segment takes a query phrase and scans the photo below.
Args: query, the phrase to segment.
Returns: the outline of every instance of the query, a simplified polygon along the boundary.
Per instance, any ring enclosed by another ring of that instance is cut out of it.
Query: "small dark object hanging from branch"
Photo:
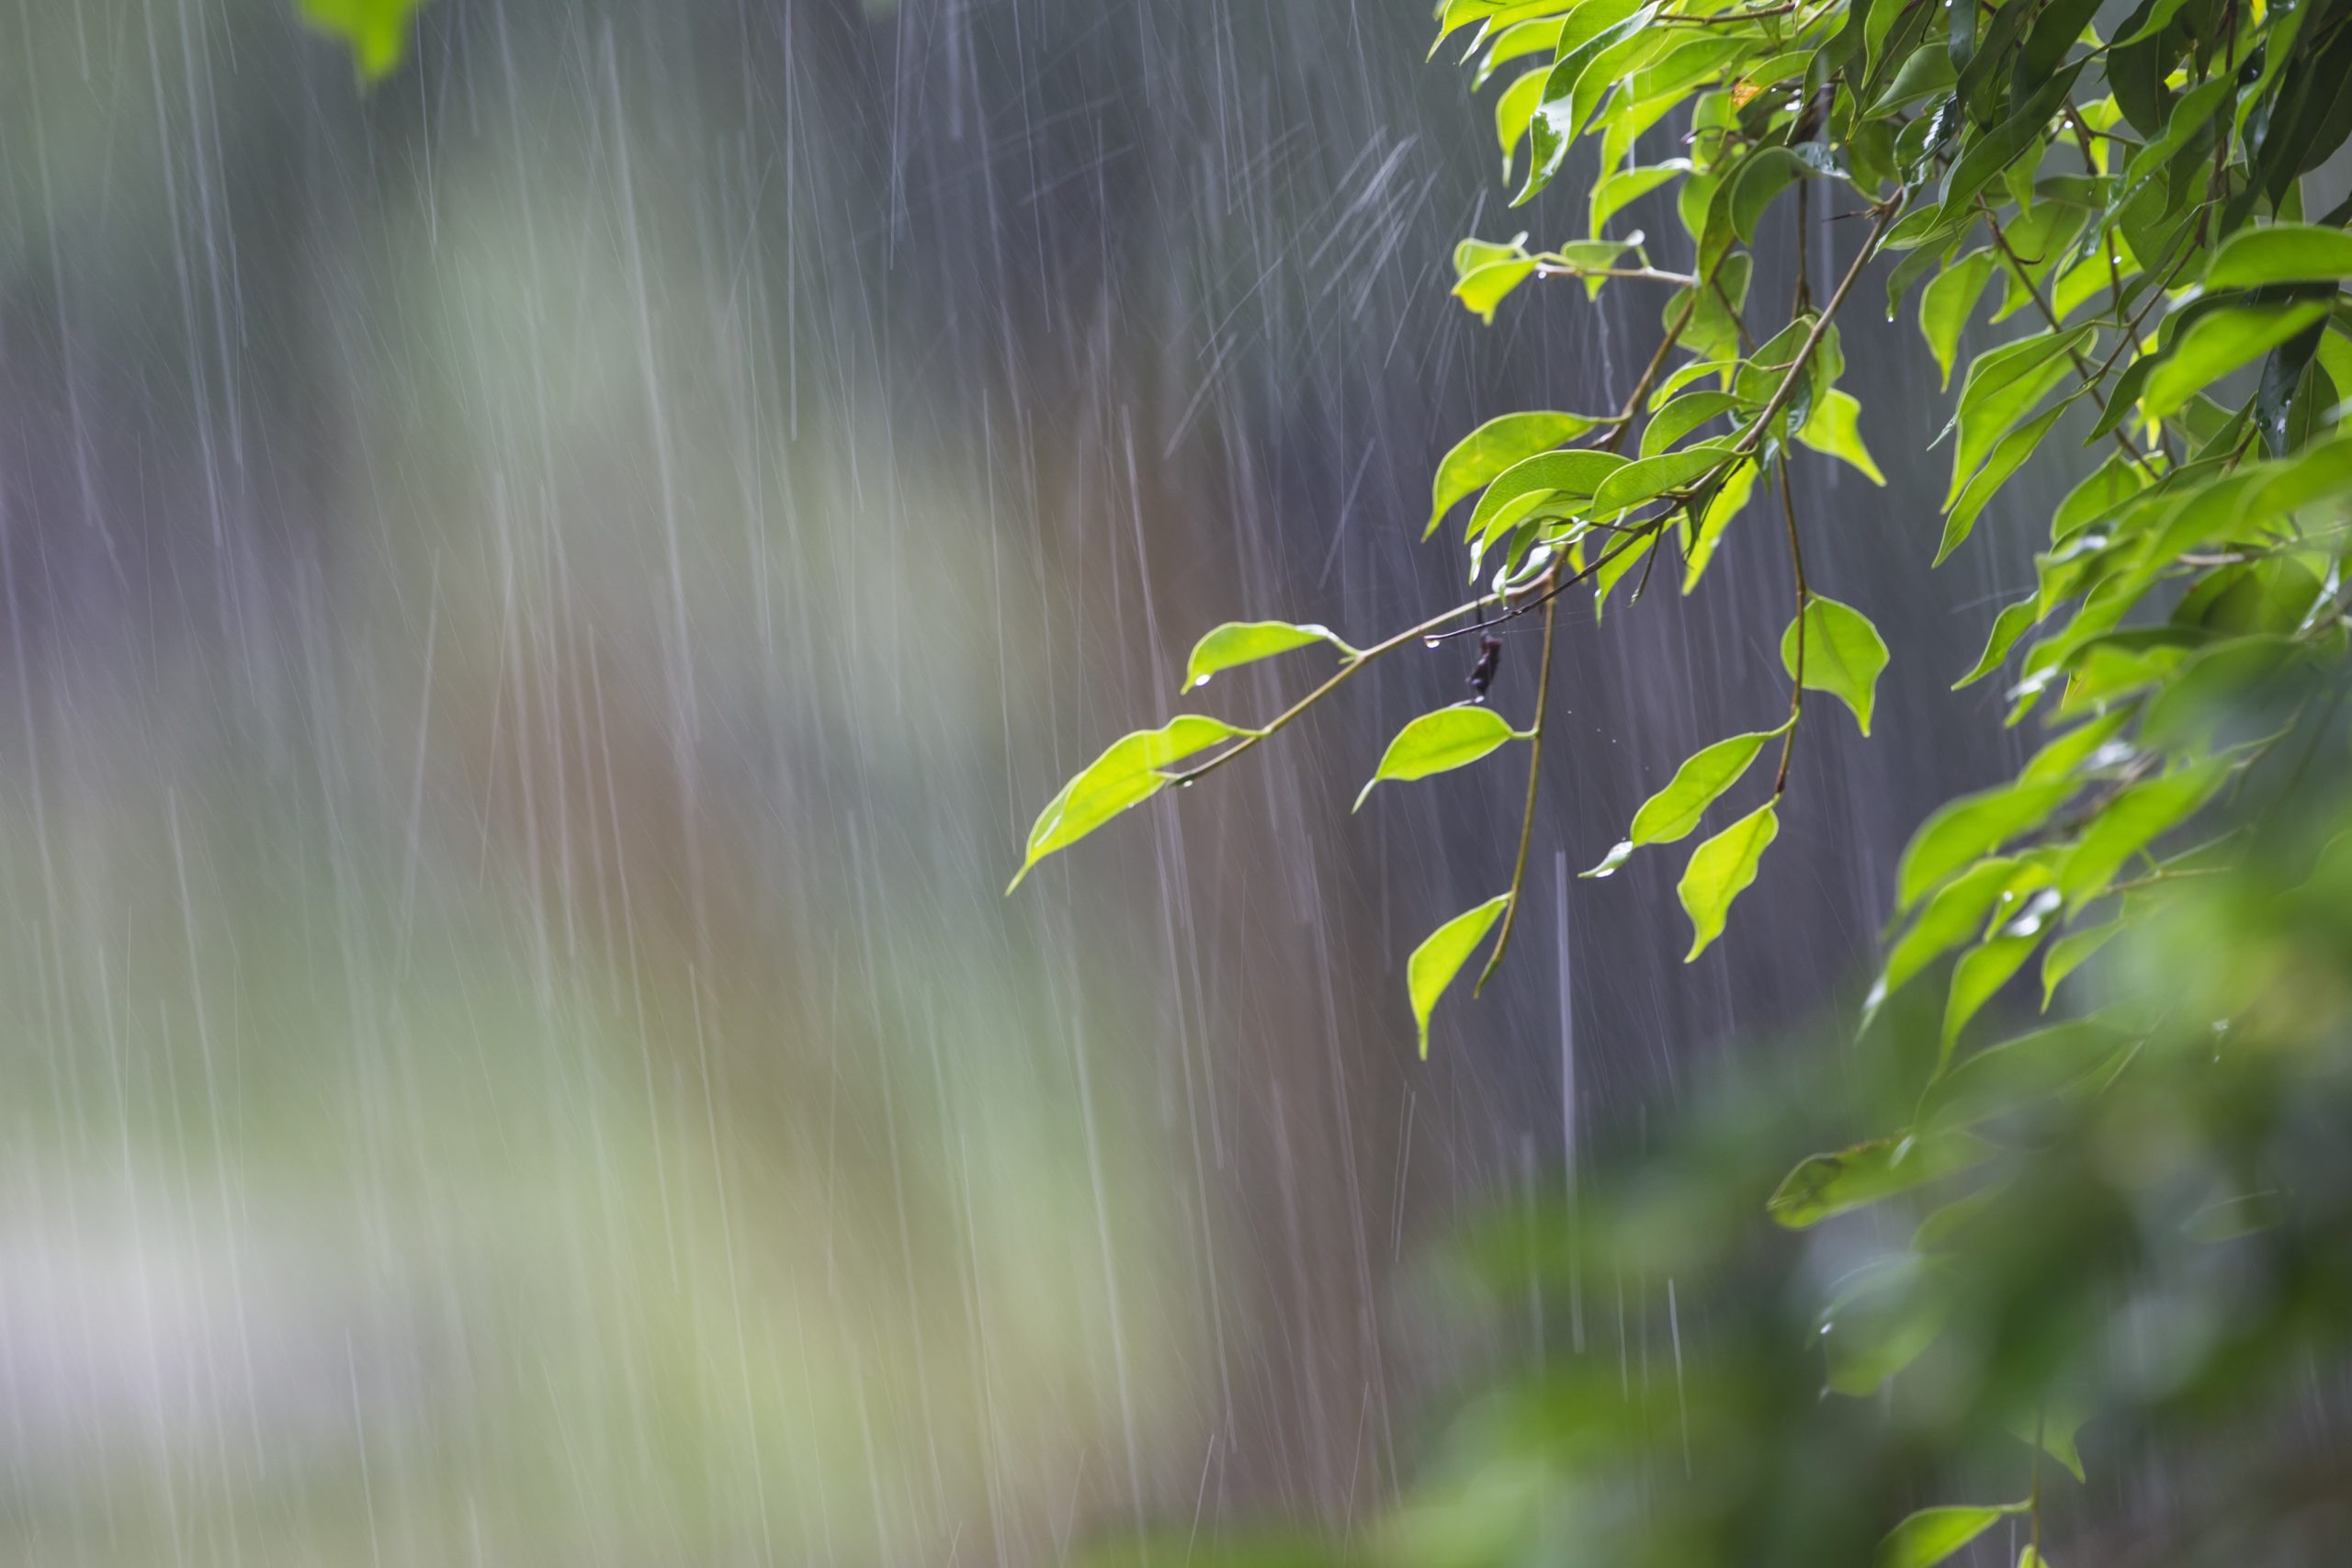
[[[1498,637],[1489,634],[1481,637],[1479,657],[1467,679],[1475,701],[1483,702],[1490,687],[1497,671],[1503,644]]]

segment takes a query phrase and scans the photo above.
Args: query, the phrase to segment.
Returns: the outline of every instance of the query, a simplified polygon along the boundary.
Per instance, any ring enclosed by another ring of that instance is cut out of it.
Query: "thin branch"
[[[1342,664],[1335,673],[1263,727],[1245,736],[1237,744],[1193,768],[1169,775],[1170,784],[1181,786],[1193,783],[1273,735],[1343,683],[1362,667],[1386,654],[1432,633],[1498,597],[1489,592],[1455,606],[1363,650]]]
[[[2015,270],[2015,275],[2052,332],[2063,332],[2062,323],[2010,244],[1990,206],[1979,196],[1977,199],[1996,243]],[[2098,410],[2104,413],[2108,405],[2088,360],[2078,350],[2069,349],[2068,355]],[[2119,448],[2153,479],[2159,477],[2146,457],[2119,427],[2109,432]]]
[[[1792,679],[1790,710],[1772,794],[1775,800],[1784,792],[1802,713],[1806,646],[1805,614],[1810,596],[1795,519],[1788,462],[1784,454],[1777,465],[1780,493],[1783,508],[1787,541],[1794,582],[1796,653]]]
[[[1509,945],[1521,903],[1538,798],[1556,615],[1556,604],[1546,604],[1533,719],[1530,734],[1531,746],[1524,808],[1509,897],[1494,946],[1472,990],[1475,998],[1501,963]]]
[[[1771,422],[1793,396],[1796,388],[1823,336],[1836,317],[1855,281],[1870,261],[1901,209],[1908,191],[1901,191],[1879,209],[1876,222],[1791,364],[1789,369],[1755,421],[1734,443],[1733,452],[1742,457],[1752,452]]]
[[[1695,286],[1697,280],[1693,276],[1649,267],[1630,268],[1590,265],[1575,262],[1552,253],[1537,259],[1536,276],[1541,277],[1562,276],[1611,278],[1667,283],[1686,288]]]

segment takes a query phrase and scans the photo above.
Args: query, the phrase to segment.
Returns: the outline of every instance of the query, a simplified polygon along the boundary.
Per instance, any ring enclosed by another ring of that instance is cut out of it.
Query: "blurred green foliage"
[[[428,0],[296,0],[304,17],[311,25],[337,38],[350,50],[360,81],[371,85],[395,71],[407,56],[416,16]]]

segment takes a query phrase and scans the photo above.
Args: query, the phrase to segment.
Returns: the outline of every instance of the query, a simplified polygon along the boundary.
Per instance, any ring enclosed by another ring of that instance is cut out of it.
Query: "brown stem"
[[[2008,242],[1992,209],[1980,197],[1976,199],[1996,244],[2014,269],[2017,276],[2041,314],[2053,332],[2064,331],[2060,321]],[[2107,406],[2098,378],[2094,378],[2090,363],[2079,351],[2069,349],[2069,357],[2097,406],[2103,414]],[[2119,448],[2153,479],[2159,476],[2144,456],[2119,427],[2109,433]]]
[[[1363,666],[1398,648],[1427,636],[1499,597],[1490,592],[1455,606],[1365,649],[1342,663],[1335,673],[1261,728],[1242,738],[1235,745],[1194,767],[1169,776],[1170,783],[1179,786],[1191,784],[1273,735],[1333,691]]]
[[[1774,392],[1754,422],[1734,443],[1734,454],[1746,455],[1752,451],[1773,419],[1790,401],[1814,352],[1841,307],[1847,295],[1898,215],[1907,192],[1900,192],[1880,210],[1874,227],[1841,279]]]
[[[1477,996],[1502,961],[1509,945],[1521,903],[1537,804],[1557,606],[1548,604],[1545,608],[1533,722],[1530,732],[1531,747],[1524,807],[1513,873],[1500,928],[1488,958],[1474,987],[1473,996]]]
[[[1772,793],[1775,800],[1784,792],[1792,757],[1793,746],[1802,714],[1806,637],[1804,616],[1810,597],[1796,524],[1787,460],[1784,455],[1778,464],[1778,477],[1794,586],[1796,653],[1792,681],[1790,712]]]

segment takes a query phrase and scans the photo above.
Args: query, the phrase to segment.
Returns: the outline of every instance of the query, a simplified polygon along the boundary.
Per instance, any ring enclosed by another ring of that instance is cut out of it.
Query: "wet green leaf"
[[[1355,657],[1355,650],[1323,626],[1271,621],[1224,623],[1203,637],[1192,651],[1182,690],[1189,691],[1206,683],[1215,673],[1317,642],[1329,643],[1346,658]]]
[[[1886,480],[1863,443],[1859,429],[1860,401],[1845,391],[1832,387],[1818,400],[1797,438],[1805,446],[1840,459],[1859,470],[1875,485],[1883,486]]]
[[[1863,735],[1869,735],[1877,680],[1889,660],[1887,647],[1868,618],[1847,604],[1818,595],[1809,596],[1801,618],[1792,620],[1782,639],[1781,650],[1784,667],[1794,679],[1799,671],[1799,627],[1803,628],[1803,686],[1835,695],[1852,711]]]
[[[1948,389],[1960,338],[1994,273],[1996,259],[1989,247],[1973,251],[1946,267],[1923,289],[1918,310],[1918,327],[1939,367],[1942,386]]]
[[[1494,710],[1477,704],[1464,703],[1422,715],[1409,722],[1390,742],[1374,775],[1357,797],[1354,809],[1359,809],[1378,782],[1417,780],[1472,763],[1513,739],[1525,739]]]
[[[2072,371],[2070,353],[2091,341],[2096,328],[2086,324],[2064,333],[2042,333],[1983,354],[1972,365],[1965,378],[1955,420],[1959,434],[1951,479],[1943,505],[1948,510],[1957,502],[1966,484],[2002,438],[2030,416],[2044,396]]]
[[[2063,401],[2004,436],[1983,467],[1970,479],[1949,512],[1934,564],[1939,566],[1969,536],[1977,518],[2040,445],[2069,404]]]
[[[1482,537],[1498,512],[1523,495],[1540,491],[1559,492],[1562,506],[1596,511],[1581,504],[1589,501],[1595,489],[1627,461],[1614,453],[1581,449],[1541,453],[1511,466],[1489,484],[1472,513],[1466,532],[1471,538]]]
[[[2006,784],[1952,800],[1931,815],[1915,833],[1897,865],[1898,907],[1907,908],[1953,872],[2015,838],[2038,829],[2077,788],[2071,779],[2046,783]]]
[[[1881,1542],[1873,1560],[1873,1568],[1929,1568],[1953,1555],[2006,1516],[2021,1511],[2021,1505],[1998,1506],[1948,1506],[1924,1509],[1908,1516]]]
[[[1504,415],[1487,422],[1456,445],[1440,463],[1432,483],[1432,509],[1423,537],[1433,534],[1446,512],[1458,502],[1491,482],[1519,462],[1553,449],[1591,430],[1598,421],[1579,414],[1553,412],[1532,412]]]
[[[1408,988],[1418,1027],[1420,1055],[1426,1060],[1429,1053],[1429,1022],[1435,1005],[1510,902],[1509,893],[1498,896],[1445,922],[1417,948],[1408,963]]]
[[[2101,893],[2125,864],[2155,839],[2188,819],[2216,793],[2230,774],[2227,758],[2216,758],[2132,786],[2100,811],[2058,870],[2058,886],[2072,910]]]
[[[1790,1172],[1767,1202],[1769,1215],[1785,1227],[1800,1229],[1961,1172],[1991,1157],[1990,1146],[1962,1132],[1925,1137],[1894,1136],[1871,1140],[1838,1152],[1810,1156]]]
[[[1077,841],[1125,810],[1153,796],[1170,781],[1164,768],[1220,743],[1256,733],[1203,715],[1183,715],[1156,729],[1134,732],[1119,739],[1061,788],[1036,818],[1028,838],[1024,863],[1006,889],[1008,896],[1041,859]]]
[[[2141,394],[2142,406],[2148,418],[2161,418],[2179,409],[2192,396],[2237,368],[2249,365],[2329,314],[2326,301],[2312,300],[2281,305],[2250,306],[2216,310],[2202,315],[2177,339],[2170,352],[2149,375]]]
[[[1723,931],[1731,903],[1754,881],[1762,854],[1778,834],[1776,801],[1770,801],[1701,844],[1694,852],[1678,886],[1678,895],[1694,927],[1694,939],[1685,963],[1695,960]]]
[[[2017,642],[2040,618],[2040,605],[2037,598],[2029,598],[2006,606],[1997,615],[1985,647],[1977,662],[1952,688],[1957,690],[1975,682],[2000,667]]]
[[[2094,1019],[2060,1023],[1971,1055],[1937,1080],[1922,1098],[1917,1123],[1924,1131],[1945,1131],[1972,1127],[2052,1096],[2099,1074],[2134,1043],[2132,1034],[2113,1024]]]
[[[1634,461],[1610,474],[1593,493],[1591,510],[1596,516],[1608,517],[1642,505],[1668,491],[1685,489],[1723,466],[1731,455],[1728,445],[1704,444]]]
[[[1630,842],[1634,846],[1679,840],[1696,829],[1707,807],[1743,776],[1767,742],[1780,738],[1788,727],[1784,724],[1772,731],[1740,734],[1703,748],[1682,763],[1668,784],[1642,805],[1633,819]]]
[[[2109,922],[2069,933],[2052,944],[2044,958],[2041,971],[2043,1009],[2047,1009],[2059,985],[2121,931],[2120,921]]]
[[[2277,223],[2243,229],[2220,248],[2207,268],[2204,286],[2209,294],[2226,289],[2246,289],[2284,283],[2352,278],[2352,232],[2308,224]]]

